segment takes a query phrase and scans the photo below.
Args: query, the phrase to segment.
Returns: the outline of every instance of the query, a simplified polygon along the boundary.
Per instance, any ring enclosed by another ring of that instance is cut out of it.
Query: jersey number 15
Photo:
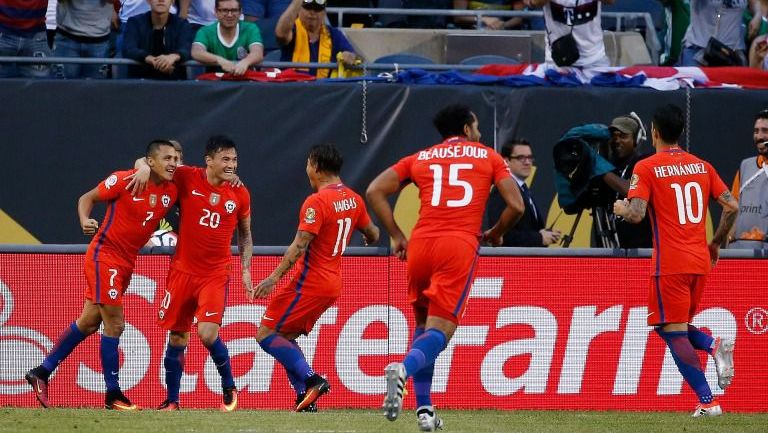
[[[462,198],[458,200],[446,200],[446,207],[462,207],[468,205],[471,201],[473,197],[473,190],[472,186],[469,182],[459,179],[459,170],[469,170],[473,168],[472,164],[465,163],[449,164],[448,177],[448,186],[454,186],[464,188],[464,194]],[[433,171],[433,188],[431,201],[431,205],[435,207],[440,205],[443,183],[443,167],[438,164],[432,164],[428,167]]]

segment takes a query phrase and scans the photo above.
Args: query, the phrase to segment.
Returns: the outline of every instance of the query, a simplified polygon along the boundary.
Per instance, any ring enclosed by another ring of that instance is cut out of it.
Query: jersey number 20
[[[448,185],[460,187],[464,189],[464,194],[462,198],[458,200],[446,200],[446,207],[462,207],[467,205],[471,202],[473,195],[473,191],[472,186],[469,182],[459,179],[459,171],[472,169],[474,165],[466,163],[449,164]],[[443,183],[443,166],[436,164],[432,164],[428,167],[433,171],[433,189],[431,203],[433,207],[439,206],[441,198]]]

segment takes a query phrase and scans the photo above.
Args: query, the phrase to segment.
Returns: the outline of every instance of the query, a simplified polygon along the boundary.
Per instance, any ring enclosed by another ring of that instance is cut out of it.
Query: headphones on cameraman
[[[628,117],[634,120],[637,124],[639,128],[636,134],[635,141],[635,146],[639,146],[641,142],[647,140],[647,132],[645,127],[642,121],[638,115],[634,111],[629,114]]]

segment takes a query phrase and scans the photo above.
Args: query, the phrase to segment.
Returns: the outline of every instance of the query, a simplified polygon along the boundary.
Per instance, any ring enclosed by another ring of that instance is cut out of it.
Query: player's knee
[[[218,329],[198,329],[198,335],[202,344],[207,347],[213,345],[218,337]]]
[[[189,333],[185,333],[171,332],[169,336],[169,344],[176,347],[180,347],[187,346],[189,341]]]
[[[125,325],[123,320],[113,320],[109,322],[105,321],[104,326],[104,334],[110,337],[120,337],[124,331]]]
[[[260,342],[275,332],[274,330],[266,326],[260,326],[257,332],[256,338],[257,342],[262,343]]]

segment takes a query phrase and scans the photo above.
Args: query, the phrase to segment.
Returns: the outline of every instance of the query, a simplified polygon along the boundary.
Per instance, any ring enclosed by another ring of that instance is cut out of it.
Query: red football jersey
[[[444,236],[448,235],[470,237],[477,241],[481,233],[481,225],[487,199],[492,185],[511,175],[508,167],[501,156],[492,149],[478,143],[469,141],[460,137],[452,137],[441,143],[402,159],[392,167],[397,173],[401,182],[412,182],[418,187],[421,206],[417,223],[412,234],[412,238]]]
[[[651,223],[653,234],[653,275],[686,274],[707,274],[711,267],[706,237],[706,223],[709,198],[717,199],[727,188],[711,164],[692,155],[678,148],[672,148],[642,160],[636,164],[631,180],[628,198],[639,198],[648,201],[647,213]]]
[[[137,196],[132,196],[126,187],[129,182],[124,179],[137,170],[115,172],[97,186],[99,199],[106,201],[107,207],[104,219],[97,233],[90,243],[86,256],[96,261],[110,261],[118,265],[133,268],[137,252],[144,246],[155,229],[177,199],[177,188],[172,182],[163,182],[159,185],[149,181],[146,191]]]
[[[342,184],[328,186],[308,197],[302,205],[298,230],[313,233],[315,236],[302,258],[291,283],[297,292],[312,294],[318,296],[340,296],[342,283],[340,268],[342,256],[354,230],[364,228],[370,224],[370,219],[363,199],[355,192]]]
[[[250,216],[250,196],[246,186],[234,187],[227,182],[217,187],[208,182],[205,168],[188,166],[179,166],[174,175],[174,182],[178,188],[180,213],[179,238],[171,266],[183,272],[195,275],[207,276],[221,274],[228,274],[230,265],[232,236],[240,220]]]

